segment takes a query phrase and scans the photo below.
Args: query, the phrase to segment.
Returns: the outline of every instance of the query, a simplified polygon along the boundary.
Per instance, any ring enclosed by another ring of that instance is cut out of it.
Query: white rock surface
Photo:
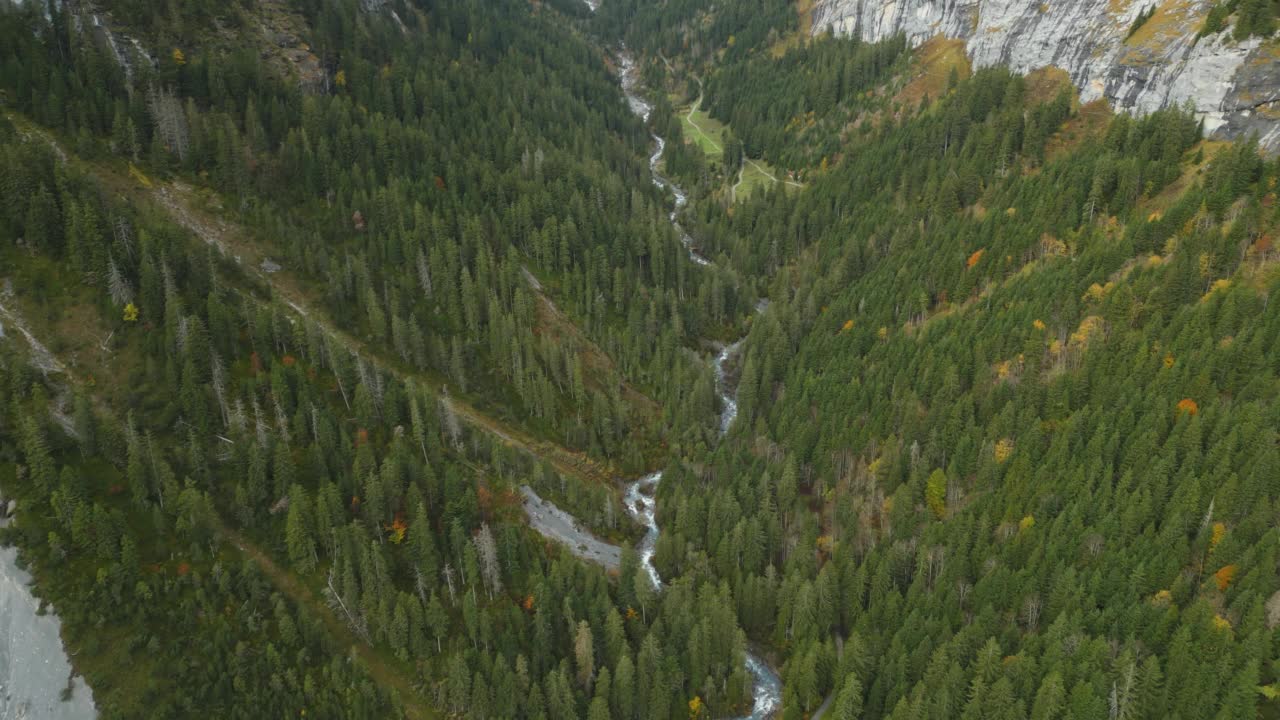
[[[69,699],[63,701],[62,694],[67,686],[71,670],[61,642],[59,620],[51,613],[42,616],[37,614],[38,601],[29,590],[30,576],[15,565],[16,548],[0,548],[0,720],[78,720],[95,718],[97,714],[89,688],[79,676],[74,679]]]
[[[574,517],[551,502],[543,499],[528,485],[520,487],[524,497],[523,506],[531,526],[540,533],[552,540],[566,545],[575,555],[586,560],[598,563],[611,570],[619,567],[621,556],[621,548],[596,538],[590,531],[580,526]]]
[[[1212,2],[1206,0],[892,0],[817,0],[813,10],[813,32],[855,35],[867,41],[879,41],[901,32],[916,46],[937,35],[963,39],[974,67],[1005,65],[1021,73],[1052,65],[1066,71],[1079,89],[1084,103],[1103,97],[1118,111],[1142,114],[1173,105],[1189,105],[1205,123],[1206,132],[1229,138],[1256,131],[1269,151],[1280,151],[1280,62],[1256,37],[1239,44],[1231,40],[1229,30],[1197,41],[1195,37]],[[1154,6],[1161,10],[1132,41],[1125,42],[1131,23],[1145,8]]]

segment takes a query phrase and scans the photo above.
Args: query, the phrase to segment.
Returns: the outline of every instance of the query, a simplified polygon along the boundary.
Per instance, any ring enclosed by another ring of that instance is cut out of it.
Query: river
[[[61,641],[59,619],[51,612],[42,615],[38,613],[40,602],[30,591],[31,575],[17,566],[17,548],[0,546],[0,720],[79,720],[93,718],[97,715],[90,690],[79,675],[70,681],[72,670]],[[63,696],[69,686],[71,694],[64,701]]]
[[[647,529],[638,547],[641,564],[656,587],[661,588],[662,582],[653,560],[660,529],[656,519],[656,492],[663,473],[659,470],[629,484],[625,493],[625,504],[629,513]],[[742,720],[765,720],[774,716],[781,707],[781,680],[769,663],[753,652],[747,650],[745,664],[754,681],[752,712]],[[653,134],[655,149],[649,160],[652,180],[656,185],[670,190],[676,199],[669,218],[694,263],[708,266],[711,262],[694,248],[692,239],[678,223],[678,213],[687,203],[687,194],[658,171],[665,148],[665,139]],[[735,389],[731,389],[727,380],[726,364],[742,343],[741,339],[724,347],[717,355],[714,362],[717,392],[722,404],[719,426],[720,436],[726,434],[738,413]],[[623,50],[618,54],[622,87],[631,110],[647,121],[652,108],[637,92],[638,79],[633,59]],[[756,311],[763,311],[767,306],[767,301],[761,301]]]

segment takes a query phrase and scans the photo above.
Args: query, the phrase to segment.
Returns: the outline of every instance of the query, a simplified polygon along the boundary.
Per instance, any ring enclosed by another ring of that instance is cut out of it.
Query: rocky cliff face
[[[1050,65],[1067,71],[1086,102],[1105,97],[1116,110],[1141,114],[1172,105],[1190,104],[1211,135],[1232,139],[1255,131],[1269,152],[1280,152],[1280,43],[1256,39],[1235,43],[1227,31],[1196,40],[1196,35],[1212,2],[1208,0],[910,0],[817,0],[813,10],[813,33],[832,31],[873,42],[902,32],[914,46],[936,35],[963,39],[974,67],[1002,64],[1022,73]],[[1155,6],[1155,14],[1127,39],[1133,21],[1146,9]]]

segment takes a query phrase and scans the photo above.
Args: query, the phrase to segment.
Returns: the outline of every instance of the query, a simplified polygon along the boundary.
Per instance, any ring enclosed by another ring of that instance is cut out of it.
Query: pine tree
[[[590,691],[595,673],[594,640],[590,625],[585,620],[578,623],[573,645],[577,678],[580,686]]]
[[[288,553],[291,563],[303,573],[309,573],[316,565],[317,555],[312,526],[310,504],[306,491],[300,485],[294,484],[289,491],[289,506],[285,531]]]

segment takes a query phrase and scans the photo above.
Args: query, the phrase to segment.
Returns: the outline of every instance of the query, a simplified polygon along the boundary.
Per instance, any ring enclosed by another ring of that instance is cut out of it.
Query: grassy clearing
[[[1121,64],[1141,64],[1156,59],[1167,44],[1173,40],[1198,26],[1205,12],[1194,0],[1166,0],[1157,7],[1154,14],[1123,42],[1129,48],[1120,60]]]
[[[712,118],[703,109],[686,106],[677,111],[681,120],[683,132],[686,138],[693,140],[701,148],[708,159],[719,162],[723,159],[724,136],[728,126]]]
[[[912,111],[926,95],[935,100],[947,92],[951,70],[955,69],[960,80],[968,78],[972,71],[963,40],[945,38],[937,36],[922,44],[914,53],[908,81],[894,99],[904,108]]]
[[[736,189],[736,199],[743,200],[753,196],[757,191],[770,188],[783,179],[779,171],[763,160],[745,161],[741,178],[741,182]],[[796,189],[794,185],[784,184],[784,188],[789,190]]]
[[[804,44],[810,37],[812,33],[812,17],[815,0],[797,0],[795,4],[795,10],[797,14],[797,30],[786,34],[776,41],[769,49],[770,55],[775,58],[781,58],[790,50]]]
[[[705,111],[687,106],[676,110],[681,120],[683,133],[701,148],[708,160],[715,162],[723,162],[724,138],[729,129],[727,125],[709,116]],[[745,161],[741,179],[734,179],[734,197],[739,200],[749,197],[756,189],[771,185],[782,180],[777,171],[761,159]]]
[[[1052,159],[1073,150],[1089,140],[1101,138],[1109,125],[1112,114],[1110,107],[1104,98],[1080,106],[1076,114],[1067,120],[1059,131],[1049,138],[1046,148],[1046,157]]]
[[[755,166],[746,162],[742,172],[741,181],[736,190],[736,199],[744,200],[752,196],[760,189],[767,189],[773,185],[774,181]]]

